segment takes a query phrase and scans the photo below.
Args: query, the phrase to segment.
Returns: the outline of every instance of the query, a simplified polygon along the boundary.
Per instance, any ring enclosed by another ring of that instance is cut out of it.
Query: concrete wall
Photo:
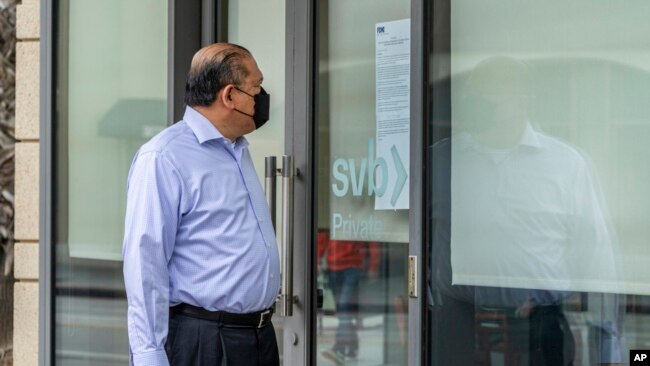
[[[39,288],[38,284],[39,272],[39,134],[40,31],[40,0],[23,0],[17,9],[16,90],[16,115],[15,126],[16,140],[15,213],[15,275],[16,281],[14,293],[14,366],[38,365],[38,341],[39,337],[38,320]]]

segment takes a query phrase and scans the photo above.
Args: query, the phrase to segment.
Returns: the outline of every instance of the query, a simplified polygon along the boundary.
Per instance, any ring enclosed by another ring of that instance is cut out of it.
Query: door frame
[[[294,248],[293,278],[294,294],[299,298],[293,309],[293,316],[284,318],[284,345],[283,356],[285,364],[310,365],[315,364],[314,353],[315,347],[314,326],[316,297],[315,284],[315,264],[312,240],[316,229],[314,217],[316,184],[314,165],[314,151],[317,151],[314,140],[315,80],[314,68],[316,44],[315,37],[315,5],[314,1],[294,0],[286,0],[286,7],[285,102],[285,153],[294,157],[297,174],[294,185],[294,221],[293,228]]]
[[[408,307],[408,365],[423,365],[426,359],[425,339],[427,333],[425,319],[427,303],[422,300],[427,298],[426,255],[424,237],[426,225],[425,205],[426,170],[425,157],[426,151],[424,140],[427,132],[425,124],[428,109],[426,104],[429,73],[428,68],[426,46],[429,35],[426,28],[429,1],[423,0],[411,0],[411,42],[410,109],[410,143],[409,214],[409,256],[417,257],[416,280],[416,296],[409,296]]]

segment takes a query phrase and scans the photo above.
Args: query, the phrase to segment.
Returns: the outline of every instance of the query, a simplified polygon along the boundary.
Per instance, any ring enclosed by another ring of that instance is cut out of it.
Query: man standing
[[[123,250],[125,282],[128,300],[128,324],[131,365],[279,365],[279,358],[276,338],[271,322],[272,306],[280,288],[279,258],[268,206],[254,169],[244,136],[260,127],[269,119],[269,96],[261,86],[263,76],[250,52],[235,44],[217,43],[199,50],[194,56],[188,76],[185,99],[187,109],[181,121],[163,131],[141,147],[133,161],[128,180],[128,196]]]

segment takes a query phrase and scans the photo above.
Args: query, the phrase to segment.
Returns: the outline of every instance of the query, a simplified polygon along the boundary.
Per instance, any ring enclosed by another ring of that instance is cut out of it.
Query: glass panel
[[[270,119],[261,129],[245,136],[250,143],[249,148],[260,181],[264,187],[265,156],[278,156],[277,163],[280,169],[282,162],[282,157],[285,153],[284,145],[285,125],[285,13],[285,0],[229,0],[228,5],[228,41],[244,46],[253,54],[264,77],[263,87],[271,96]],[[273,324],[276,331],[281,360],[283,359],[283,318],[276,315],[273,319]],[[281,196],[278,188],[277,196],[278,200],[276,215],[276,229],[281,227],[281,207],[279,200]],[[278,186],[282,186],[278,178]],[[278,239],[278,246],[282,245]]]
[[[644,94],[650,85],[649,53],[645,40],[649,30],[650,3],[638,0],[618,4],[608,1],[545,2],[437,0],[430,18],[433,35],[430,82],[429,217],[428,241],[429,245],[430,365],[580,365],[629,363],[628,349],[648,349],[650,289],[650,250],[646,244],[650,231],[650,192],[647,188],[650,168],[642,159],[650,152],[650,110]]]
[[[126,193],[125,181],[131,160],[139,146],[166,126],[167,56],[167,3],[153,0],[125,1],[69,0],[59,2],[57,18],[59,32],[57,48],[57,90],[56,143],[58,153],[56,163],[56,218],[55,361],[62,365],[122,365],[128,362],[128,345],[126,323],[126,301],[123,284],[121,254]]]
[[[406,267],[408,248],[409,76],[410,58],[410,1],[348,1],[318,1],[318,51],[317,152],[317,244],[318,288],[324,289],[324,305],[317,313],[316,360],[319,365],[341,364],[351,362],[357,365],[407,365],[407,298]]]

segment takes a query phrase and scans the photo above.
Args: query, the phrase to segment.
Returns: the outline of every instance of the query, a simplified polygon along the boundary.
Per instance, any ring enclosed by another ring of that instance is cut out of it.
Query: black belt
[[[183,315],[195,318],[223,323],[226,325],[247,326],[252,327],[261,328],[270,323],[273,312],[272,308],[267,310],[253,313],[240,314],[221,311],[211,311],[198,307],[183,303],[170,308],[170,313],[172,314]]]

